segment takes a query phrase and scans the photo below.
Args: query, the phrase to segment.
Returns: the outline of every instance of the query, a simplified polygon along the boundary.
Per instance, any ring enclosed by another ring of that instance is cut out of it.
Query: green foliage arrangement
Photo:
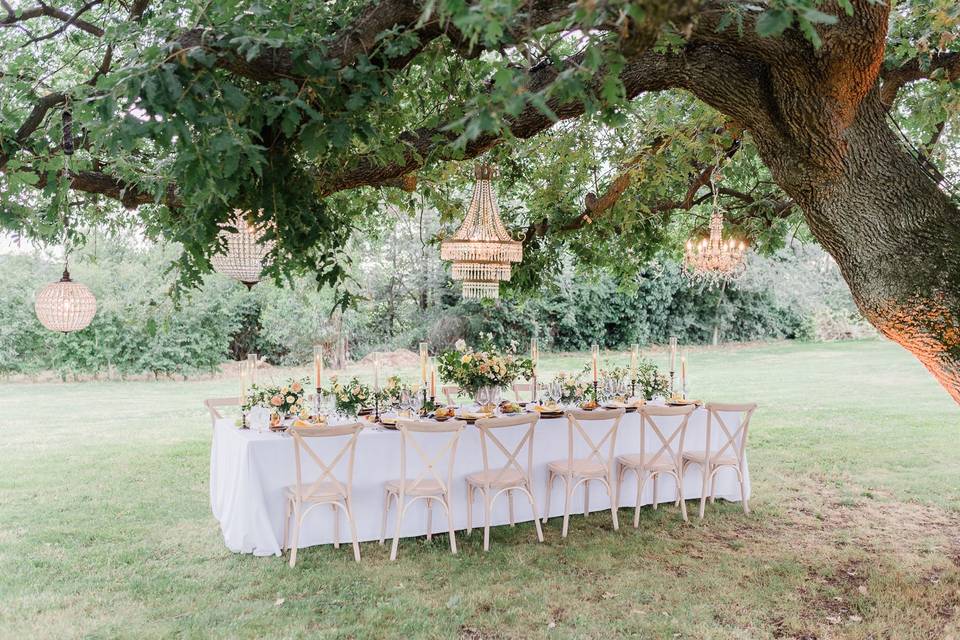
[[[502,388],[506,387],[519,378],[529,380],[532,375],[533,366],[531,359],[510,354],[486,350],[475,351],[460,341],[457,349],[445,352],[437,358],[438,372],[443,381],[454,383],[470,394],[475,394],[478,389],[488,386]]]
[[[338,411],[348,414],[356,414],[362,409],[372,406],[375,396],[369,386],[360,382],[357,377],[353,377],[345,384],[340,382],[336,376],[332,376],[330,390],[334,395]]]

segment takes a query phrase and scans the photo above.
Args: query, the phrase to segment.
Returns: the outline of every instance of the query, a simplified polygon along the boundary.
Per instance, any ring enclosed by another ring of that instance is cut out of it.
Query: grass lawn
[[[746,517],[735,503],[709,507],[705,521],[683,525],[675,508],[645,509],[637,531],[625,509],[620,532],[612,532],[609,516],[573,517],[569,539],[561,541],[556,518],[545,528],[546,544],[534,544],[531,524],[493,530],[490,553],[481,552],[482,535],[459,536],[460,556],[450,556],[445,536],[403,541],[399,561],[388,562],[388,548],[365,542],[363,563],[356,565],[348,548],[307,548],[293,571],[280,559],[232,554],[225,548],[207,502],[210,425],[201,399],[235,393],[235,380],[0,385],[0,638],[132,637],[519,638],[946,638],[960,639],[960,409],[909,354],[889,342],[869,341],[831,344],[785,344],[692,351],[690,359],[691,395],[711,400],[758,401],[749,447],[753,486],[752,514]],[[544,357],[543,369],[579,368],[588,358],[584,354]]]

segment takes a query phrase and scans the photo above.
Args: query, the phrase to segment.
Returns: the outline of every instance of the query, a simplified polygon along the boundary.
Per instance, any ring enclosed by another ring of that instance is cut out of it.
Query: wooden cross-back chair
[[[639,453],[617,456],[617,485],[618,505],[621,486],[628,470],[634,472],[637,479],[637,489],[633,523],[635,528],[639,527],[640,504],[642,492],[648,480],[653,481],[653,498],[652,507],[656,510],[658,503],[658,477],[663,474],[673,477],[676,484],[677,496],[675,503],[679,503],[683,520],[687,521],[686,503],[683,499],[683,469],[682,456],[687,425],[689,417],[695,409],[693,405],[678,407],[663,407],[644,405],[639,408],[638,413],[640,417],[639,440]]]
[[[550,513],[550,496],[555,478],[563,478],[565,495],[562,537],[567,537],[570,511],[570,500],[574,491],[580,484],[584,484],[584,516],[589,515],[589,483],[594,480],[601,482],[607,490],[611,503],[610,507],[614,530],[619,529],[613,479],[612,466],[618,427],[625,412],[624,407],[615,409],[599,409],[591,411],[579,410],[568,410],[566,415],[568,420],[568,454],[567,459],[548,463],[547,493],[545,512],[543,520],[546,524]],[[577,441],[582,441],[587,445],[589,452],[586,458],[575,458],[575,435]],[[606,421],[611,423],[609,427],[601,431],[602,437],[597,440],[588,433],[594,428],[596,423]]]
[[[533,383],[513,383],[512,388],[516,402],[526,402],[533,401],[533,391],[534,387]],[[526,396],[525,398],[521,396]]]
[[[384,544],[388,513],[392,502],[396,502],[397,513],[395,531],[391,547],[390,560],[396,559],[402,522],[407,509],[418,500],[425,500],[427,509],[427,540],[432,539],[432,512],[433,502],[439,502],[446,512],[451,552],[457,554],[452,511],[452,503],[450,497],[456,448],[465,423],[456,420],[446,423],[417,420],[398,420],[397,425],[401,435],[401,473],[399,479],[388,481],[385,485],[385,501],[382,522],[380,544]],[[447,434],[447,438],[440,450],[431,454],[424,450],[422,442],[426,433],[433,434]],[[419,469],[413,480],[407,477],[408,465]],[[415,457],[411,460],[407,449],[414,451]]]
[[[342,510],[349,524],[355,560],[360,562],[360,553],[355,522],[352,509],[352,492],[353,472],[357,439],[364,426],[361,422],[342,425],[319,427],[291,427],[288,431],[293,438],[296,476],[296,484],[285,489],[287,498],[283,534],[283,551],[287,549],[289,523],[292,515],[294,522],[289,563],[291,567],[295,566],[303,518],[315,507],[329,504],[333,512],[334,522],[334,548],[340,548],[339,523]],[[324,458],[309,444],[308,440],[334,438],[343,437],[347,440],[338,448],[331,449],[332,454]],[[303,455],[312,460],[320,470],[320,476],[312,481],[304,481],[301,459]],[[345,457],[347,462],[346,480],[338,479],[335,473],[336,468]]]
[[[531,505],[538,541],[543,543],[543,536],[532,488],[531,470],[533,462],[533,443],[535,428],[539,419],[536,413],[522,416],[480,419],[475,423],[480,433],[483,471],[467,475],[467,536],[472,533],[472,511],[475,494],[479,492],[483,499],[484,515],[484,551],[489,550],[489,536],[492,505],[501,494],[507,493],[510,525],[515,526],[513,492],[517,491],[525,495]],[[522,436],[516,444],[506,444],[497,434],[511,429],[515,431],[522,430]],[[495,463],[491,465],[491,458],[496,458]]]
[[[444,395],[447,405],[452,405],[456,404],[455,400],[461,392],[460,386],[455,385],[442,385],[441,390]]]
[[[204,404],[210,414],[212,426],[218,420],[225,417],[219,410],[225,407],[236,406],[241,406],[241,399],[238,397],[225,397],[221,398],[212,398],[204,400]]]
[[[699,513],[700,519],[704,517],[706,500],[709,495],[711,504],[715,501],[716,477],[719,471],[729,468],[734,470],[738,478],[741,490],[741,499],[744,512],[749,514],[749,506],[746,491],[746,475],[745,452],[750,419],[757,406],[753,403],[732,404],[728,403],[709,403],[705,405],[708,412],[705,445],[705,449],[701,451],[688,451],[683,454],[683,471],[694,465],[700,466],[702,474],[702,482]],[[734,427],[730,426],[722,414],[737,414],[738,424]],[[713,445],[714,434],[719,435],[720,445]],[[708,482],[711,489],[708,495]]]

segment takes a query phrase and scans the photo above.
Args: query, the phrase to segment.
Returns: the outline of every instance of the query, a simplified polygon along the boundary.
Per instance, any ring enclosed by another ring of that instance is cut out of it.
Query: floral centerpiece
[[[309,413],[306,407],[304,385],[302,381],[295,379],[291,379],[283,386],[264,386],[252,385],[248,391],[242,407],[245,413],[256,407],[264,407],[270,410],[273,415],[281,417],[292,415],[306,417]]]
[[[669,393],[670,382],[668,376],[660,371],[656,365],[651,361],[647,359],[642,359],[638,362],[637,369],[637,377],[636,382],[637,394],[647,399],[651,399],[657,396],[661,396],[666,397]]]
[[[553,379],[551,383],[552,390],[550,394],[559,393],[558,401],[564,404],[573,404],[578,403],[588,395],[588,393],[592,393],[592,385],[588,384],[584,379],[584,372],[577,373],[559,372]]]
[[[509,353],[499,353],[493,350],[472,350],[461,340],[456,343],[455,350],[445,352],[438,357],[437,363],[438,373],[443,381],[453,383],[472,395],[476,396],[479,390],[487,387],[501,389],[506,387],[519,378],[529,380],[533,373],[532,360]]]
[[[372,405],[374,401],[374,395],[369,386],[363,384],[355,377],[351,378],[349,382],[343,384],[338,380],[336,376],[332,376],[330,390],[336,400],[337,410],[349,414],[357,414],[361,410]]]

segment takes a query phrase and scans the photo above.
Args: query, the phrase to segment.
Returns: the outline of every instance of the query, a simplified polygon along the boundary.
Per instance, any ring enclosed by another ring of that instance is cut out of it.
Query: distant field
[[[235,380],[2,384],[0,394],[0,638],[137,637],[508,638],[512,637],[607,638],[628,636],[650,638],[960,638],[960,409],[908,353],[885,341],[826,344],[785,344],[693,350],[689,360],[691,395],[709,400],[758,401],[750,445],[754,513],[745,517],[737,505],[717,504],[704,521],[683,525],[674,509],[645,510],[640,529],[611,532],[609,517],[573,518],[570,538],[561,542],[556,521],[546,526],[547,544],[533,545],[530,525],[494,530],[490,553],[482,553],[480,536],[460,537],[462,553],[454,558],[444,551],[445,537],[403,541],[400,560],[389,564],[385,549],[365,543],[363,564],[355,566],[346,550],[307,548],[294,571],[279,559],[234,555],[224,547],[208,503],[209,421],[201,405],[203,398],[237,393]],[[587,363],[586,353],[542,357],[541,378]],[[278,379],[304,371],[272,370]]]

